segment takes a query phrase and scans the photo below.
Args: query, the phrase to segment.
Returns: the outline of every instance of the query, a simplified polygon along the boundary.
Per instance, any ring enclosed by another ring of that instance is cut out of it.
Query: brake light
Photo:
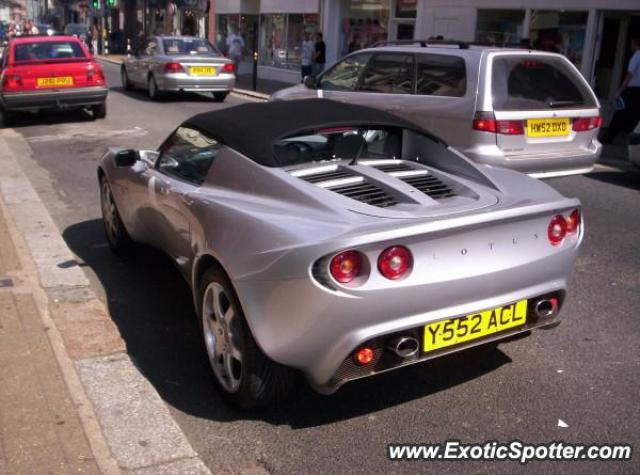
[[[602,126],[603,120],[601,116],[596,116],[594,117],[585,117],[575,118],[573,122],[573,130],[578,132],[583,131],[588,131]]]
[[[184,72],[184,69],[180,63],[172,62],[170,62],[165,64],[165,72],[174,73]]]
[[[506,135],[520,135],[524,134],[524,130],[523,121],[519,120],[496,120],[492,112],[477,112],[473,121],[473,129],[475,130]]]
[[[22,77],[18,75],[14,74],[8,69],[5,73],[2,84],[2,88],[5,90],[12,90],[19,89],[23,87]]]
[[[337,282],[345,284],[351,282],[361,273],[362,267],[362,259],[360,253],[354,250],[347,250],[336,255],[331,259],[330,266],[330,272],[332,276]]]
[[[579,209],[575,209],[566,220],[566,231],[568,235],[572,235],[577,233],[580,225],[581,219],[581,214]]]
[[[393,246],[384,250],[380,255],[378,259],[378,268],[381,274],[386,278],[392,280],[397,280],[403,278],[411,271],[413,264],[413,260],[411,252],[405,246]]]
[[[226,73],[234,73],[234,64],[230,63],[224,64],[222,71]]]
[[[567,222],[563,216],[559,214],[553,217],[550,222],[548,226],[548,239],[550,243],[554,246],[560,245],[566,236],[567,234]]]
[[[104,74],[102,70],[98,65],[98,67],[94,66],[93,68],[88,69],[87,74],[87,81],[90,83],[100,84],[104,84],[105,80]]]

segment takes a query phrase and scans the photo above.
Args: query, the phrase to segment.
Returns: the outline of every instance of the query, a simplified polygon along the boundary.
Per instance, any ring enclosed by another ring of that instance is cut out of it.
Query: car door
[[[150,38],[147,42],[142,56],[139,61],[140,71],[139,69],[140,77],[140,82],[143,86],[147,85],[149,74],[157,57],[159,49],[158,38]]]
[[[144,57],[144,52],[147,47],[148,40],[145,40],[134,52],[133,56],[130,60],[126,60],[126,65],[128,77],[131,82],[138,86],[142,85],[141,79],[142,75],[141,70],[142,61]]]
[[[361,76],[368,62],[373,55],[372,53],[365,52],[350,55],[337,63],[318,78],[318,86],[317,95],[324,98],[346,102],[357,102],[356,92]]]
[[[183,268],[193,261],[193,251],[191,245],[191,225],[195,218],[191,209],[198,191],[203,183],[220,147],[220,143],[196,130],[186,127],[179,127],[162,146],[149,187],[154,196],[154,203],[158,217],[155,227],[157,245],[173,258]]]

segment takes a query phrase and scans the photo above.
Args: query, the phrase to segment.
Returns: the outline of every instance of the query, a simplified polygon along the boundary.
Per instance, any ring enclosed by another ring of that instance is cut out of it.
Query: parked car
[[[2,70],[0,74],[0,104],[5,124],[11,121],[15,113],[21,111],[76,109],[86,108],[91,111],[94,118],[99,119],[106,117],[106,102],[108,90],[102,68],[92,57],[84,44],[79,39],[69,36],[35,36],[12,39],[2,59]]]
[[[316,78],[310,77],[303,84],[279,91],[271,96],[271,100],[285,100],[312,97],[320,97],[381,108],[413,121],[434,133],[476,162],[510,168],[540,177],[589,172],[600,155],[602,147],[596,138],[602,121],[599,111],[599,103],[592,90],[576,68],[561,54],[519,49],[473,46],[465,44],[431,44],[427,42],[413,42],[394,46],[384,46],[357,51],[343,58]]]
[[[178,37],[154,36],[145,40],[132,56],[125,59],[121,68],[122,85],[127,90],[137,87],[146,89],[150,98],[155,101],[163,92],[210,92],[216,100],[223,102],[235,83],[234,65],[232,61],[224,56],[205,39],[185,36]]]
[[[119,254],[131,249],[133,241],[155,246],[168,254],[190,284],[214,378],[226,399],[244,408],[262,405],[286,396],[297,370],[303,373],[317,391],[330,394],[349,381],[556,324],[583,232],[579,200],[566,198],[542,182],[506,169],[476,165],[415,124],[385,112],[366,107],[315,99],[289,102],[251,103],[197,115],[183,122],[155,152],[112,148],[101,160],[98,170],[104,226],[108,243]]]

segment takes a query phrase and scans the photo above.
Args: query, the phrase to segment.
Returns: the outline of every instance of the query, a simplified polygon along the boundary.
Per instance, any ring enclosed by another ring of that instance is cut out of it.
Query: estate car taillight
[[[331,259],[329,267],[331,275],[337,282],[345,284],[351,282],[361,273],[362,267],[362,258],[360,253],[354,250],[347,250],[336,255]]]
[[[568,235],[572,235],[577,233],[578,231],[581,219],[581,215],[580,210],[576,209],[570,215],[566,220],[566,231]]]
[[[386,278],[392,280],[397,280],[406,276],[411,271],[413,264],[413,260],[411,252],[405,246],[393,246],[384,250],[380,255],[378,259],[378,268],[381,274]]]
[[[506,135],[520,135],[524,134],[524,126],[522,120],[496,120],[494,114],[490,112],[476,112],[473,122],[473,129],[475,130]]]
[[[165,64],[165,72],[173,73],[177,73],[184,72],[184,70],[181,64],[176,62],[170,62]]]
[[[223,65],[222,71],[226,73],[233,73],[234,71],[234,66],[232,63],[228,63]]]
[[[601,127],[603,120],[601,116],[597,116],[593,117],[585,117],[575,118],[573,121],[573,130],[578,132],[583,131],[588,131],[597,128]]]
[[[562,243],[567,234],[567,222],[563,216],[559,214],[553,217],[550,222],[548,226],[548,240],[552,245],[556,246]]]

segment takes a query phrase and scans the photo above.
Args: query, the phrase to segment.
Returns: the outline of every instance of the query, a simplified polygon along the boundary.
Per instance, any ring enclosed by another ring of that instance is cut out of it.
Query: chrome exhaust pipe
[[[557,309],[557,301],[554,299],[549,300],[547,299],[542,299],[537,302],[535,306],[535,313],[537,317],[548,317],[555,313]]]
[[[418,352],[419,348],[418,340],[412,337],[405,336],[392,339],[388,345],[388,349],[392,351],[398,356],[402,358],[407,358],[413,356]]]

